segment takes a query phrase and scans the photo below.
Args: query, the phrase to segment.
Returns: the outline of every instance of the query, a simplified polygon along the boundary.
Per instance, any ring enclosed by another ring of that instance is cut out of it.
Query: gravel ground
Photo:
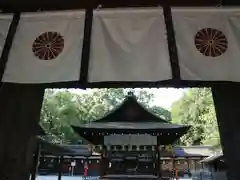
[[[56,176],[39,176],[38,175],[37,180],[58,180],[58,177]],[[80,176],[62,176],[62,180],[82,180],[84,179]],[[88,178],[88,180],[96,180],[99,178],[95,177],[90,177],[92,178]],[[190,179],[188,178],[182,178],[178,180],[192,180],[190,177]]]

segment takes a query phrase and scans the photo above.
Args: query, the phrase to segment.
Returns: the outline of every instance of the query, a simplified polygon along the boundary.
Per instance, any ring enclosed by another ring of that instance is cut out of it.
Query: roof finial
[[[134,92],[133,91],[129,91],[128,94],[129,97],[135,97]]]

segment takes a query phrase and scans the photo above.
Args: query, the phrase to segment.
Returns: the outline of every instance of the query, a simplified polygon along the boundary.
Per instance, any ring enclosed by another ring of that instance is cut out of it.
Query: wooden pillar
[[[160,177],[161,177],[161,155],[160,150],[161,152],[160,144],[160,140],[158,136],[157,138],[157,148],[158,146],[157,151],[157,167],[156,165],[157,169],[157,176]]]
[[[31,138],[33,134],[35,134],[39,120],[41,107],[44,93],[44,88],[34,85],[26,85],[6,84],[2,84],[0,91],[0,107],[1,111],[0,116],[0,162],[3,167],[0,168],[0,172],[2,180],[23,180],[28,178],[29,174],[29,168],[28,164],[29,156],[33,156],[33,152],[29,153],[29,144],[31,144]]]
[[[35,150],[34,158],[33,169],[31,175],[31,180],[35,180],[38,172],[38,168],[40,156],[41,148],[41,144],[39,143],[37,143],[36,152]]]
[[[176,167],[176,163],[175,156],[173,156],[173,169],[177,168]]]
[[[157,165],[157,170],[158,168],[157,175],[159,177],[161,177],[161,155],[160,150],[158,150],[158,154]]]
[[[101,154],[101,158],[100,163],[101,164],[100,167],[100,177],[105,175],[105,158],[103,154]]]
[[[237,180],[239,179],[240,149],[240,122],[239,118],[240,106],[239,101],[240,103],[240,85],[236,84],[227,84],[225,85],[218,85],[213,87],[212,90],[213,96],[216,112],[219,128],[221,140],[221,144],[222,144],[225,161],[227,165],[228,169],[228,180]]]
[[[187,160],[188,172],[190,172],[190,168],[189,157],[187,157]]]
[[[64,159],[62,155],[60,158],[59,156],[59,162],[58,166],[59,164],[58,169],[58,180],[61,180],[62,178],[62,167]]]

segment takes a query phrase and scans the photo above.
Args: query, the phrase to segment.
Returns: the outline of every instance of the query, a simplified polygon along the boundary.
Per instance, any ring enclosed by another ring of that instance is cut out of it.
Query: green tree
[[[171,120],[171,112],[161,107],[157,106],[152,106],[150,109],[152,112],[153,113],[165,120],[170,122]]]
[[[217,123],[216,118],[211,91],[209,88],[203,88],[201,89],[195,88],[188,90],[181,99],[173,104],[171,109],[172,115],[172,122],[177,123],[191,125],[192,127],[186,135],[182,139],[182,143],[186,145],[198,145],[202,144],[209,145],[219,145],[219,138],[218,127]]]
[[[101,118],[103,116],[123,101],[127,93],[131,89],[93,89],[79,94],[72,91],[66,90],[46,90],[41,115],[41,124],[47,133],[46,139],[51,142],[63,144],[64,143],[72,144],[81,143],[86,143],[82,139],[79,143],[79,136],[75,133],[73,131],[70,125],[77,125]],[[153,102],[154,95],[142,89],[137,89],[133,91],[139,101],[150,109],[149,105]],[[160,107],[154,106],[152,110],[158,115],[165,119],[169,119],[169,112]]]

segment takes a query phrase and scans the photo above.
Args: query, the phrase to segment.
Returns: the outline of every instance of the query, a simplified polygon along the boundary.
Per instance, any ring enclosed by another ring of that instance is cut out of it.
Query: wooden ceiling
[[[164,5],[177,6],[217,6],[221,4],[236,5],[236,3],[240,4],[237,0],[84,0],[86,1],[80,0],[0,0],[0,9],[1,9],[6,12],[21,11],[32,11],[32,12],[40,10],[60,10],[75,9],[94,8],[99,7],[97,6],[101,4],[103,8],[125,7],[152,6]]]

